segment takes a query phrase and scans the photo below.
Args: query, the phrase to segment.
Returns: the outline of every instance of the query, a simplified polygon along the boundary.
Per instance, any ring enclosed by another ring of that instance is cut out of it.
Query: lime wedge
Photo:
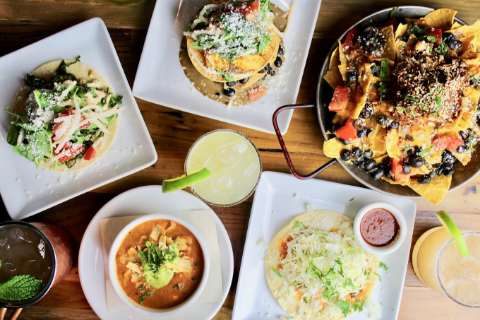
[[[438,218],[447,229],[453,238],[456,244],[456,245],[462,256],[467,256],[469,255],[469,251],[466,243],[462,233],[453,220],[445,211],[440,211],[436,213]]]
[[[189,175],[184,175],[180,177],[172,179],[164,180],[162,186],[162,191],[166,193],[166,192],[170,192],[188,187],[200,182],[206,179],[210,176],[210,171],[206,168]]]

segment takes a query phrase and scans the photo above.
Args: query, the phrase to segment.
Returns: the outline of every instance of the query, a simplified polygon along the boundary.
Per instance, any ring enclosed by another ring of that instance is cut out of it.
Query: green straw
[[[164,180],[162,186],[162,191],[165,193],[174,191],[188,187],[198,183],[206,179],[210,176],[210,172],[206,167],[198,171],[189,175],[184,175],[180,177],[172,179]]]
[[[440,211],[436,213],[438,218],[447,229],[452,236],[456,244],[456,245],[462,256],[470,256],[469,252],[468,247],[462,233],[453,220],[448,214],[448,213],[444,211]]]

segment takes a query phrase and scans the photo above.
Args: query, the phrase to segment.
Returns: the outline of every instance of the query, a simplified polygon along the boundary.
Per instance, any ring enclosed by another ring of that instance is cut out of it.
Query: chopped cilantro
[[[433,43],[437,42],[436,41],[436,37],[432,35],[429,35],[425,37],[426,41]]]
[[[437,54],[442,55],[446,55],[448,52],[448,46],[443,42],[439,44],[434,50]]]

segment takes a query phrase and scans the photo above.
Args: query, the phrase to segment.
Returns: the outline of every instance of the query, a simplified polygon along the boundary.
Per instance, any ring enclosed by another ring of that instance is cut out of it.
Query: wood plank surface
[[[218,128],[233,128],[248,135],[259,149],[265,170],[289,172],[274,136],[177,111],[138,100],[140,108],[154,142],[159,158],[156,164],[140,172],[59,205],[27,220],[32,221],[45,221],[62,226],[72,234],[77,252],[83,233],[89,222],[101,206],[119,193],[137,186],[161,183],[163,179],[183,173],[183,161],[190,145],[203,133]],[[132,85],[155,1],[139,0],[121,4],[117,1],[97,0],[23,0],[0,0],[0,56],[6,54],[88,18],[99,15],[106,23],[130,83]],[[314,102],[318,73],[325,56],[335,39],[354,21],[378,9],[404,4],[404,1],[382,0],[378,1],[362,0],[323,0],[298,100],[301,103]],[[439,294],[421,284],[409,266],[399,319],[446,319],[479,320],[480,310],[460,307]],[[23,311],[21,319],[97,319],[83,295],[78,278],[78,270],[74,268],[65,280],[60,283],[38,304]],[[467,186],[450,194],[441,206],[433,206],[421,200],[418,201],[418,210],[413,241],[424,231],[438,224],[433,213],[440,208],[449,210],[462,228],[480,230],[480,187],[480,179],[476,179]],[[327,160],[321,152],[322,138],[314,110],[295,111],[286,140],[296,165],[304,172],[312,170]],[[230,319],[243,246],[251,205],[251,199],[233,208],[214,208],[228,230],[232,242],[235,258],[235,275],[230,295],[215,319]],[[458,10],[460,16],[471,22],[479,18],[480,0],[464,1],[416,1],[415,4],[437,7],[450,7]],[[335,165],[318,178],[350,184],[359,185],[340,166]],[[0,220],[8,219],[2,202],[0,202]]]

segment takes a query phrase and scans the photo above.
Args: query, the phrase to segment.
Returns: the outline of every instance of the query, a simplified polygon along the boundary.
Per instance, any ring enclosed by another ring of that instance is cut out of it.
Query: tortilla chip
[[[330,58],[328,71],[326,73],[324,77],[325,81],[333,88],[334,88],[339,85],[342,84],[342,76],[339,70],[339,51],[338,46],[332,53]]]
[[[463,25],[455,21],[452,26],[451,29],[452,30],[458,29],[458,28],[462,26]]]
[[[382,128],[380,125],[376,125],[374,129],[370,133],[367,138],[368,143],[370,147],[370,148],[374,154],[374,157],[378,157],[384,155],[386,152],[386,145],[385,141],[386,133],[386,129]]]
[[[395,37],[392,25],[385,27],[381,30],[384,35],[385,35],[386,39],[385,49],[384,52],[383,57],[388,59],[392,61],[395,61],[396,52]]]
[[[346,81],[347,77],[347,69],[348,65],[346,56],[342,45],[340,41],[339,40],[338,45],[339,59],[340,63],[338,66],[339,71],[342,77],[343,81]]]
[[[370,64],[366,62],[360,69],[360,75],[359,80],[362,91],[362,96],[358,97],[353,105],[353,109],[351,113],[352,119],[357,119],[365,106],[370,88],[375,78],[371,72]]]
[[[333,158],[339,158],[340,156],[341,151],[345,148],[347,148],[347,146],[345,145],[336,138],[332,138],[324,142],[323,147],[323,152],[326,157]]]
[[[426,184],[421,184],[414,180],[410,180],[409,187],[421,196],[427,200],[434,204],[439,204],[445,197],[449,191],[452,179],[452,176],[445,176],[441,175],[443,176],[438,176],[434,177],[430,183]]]
[[[477,20],[474,24],[470,25],[463,25],[457,28],[453,29],[452,30],[453,34],[458,38],[462,39],[471,36],[475,36],[479,34],[480,32],[480,20]]]
[[[421,19],[422,22],[428,26],[434,28],[439,28],[444,30],[448,30],[452,27],[457,11],[451,9],[445,8],[441,8],[443,9],[438,9],[431,12]]]
[[[396,158],[398,159],[402,157],[402,153],[399,146],[400,144],[400,139],[398,131],[398,129],[392,129],[387,132],[386,140],[385,141],[387,154],[392,158]]]
[[[470,152],[460,153],[459,153],[455,151],[455,152],[452,153],[459,162],[464,166],[466,166],[471,160],[472,155]]]
[[[405,33],[408,29],[408,24],[405,24],[399,23],[396,30],[395,31],[395,39],[397,39],[404,35]]]

